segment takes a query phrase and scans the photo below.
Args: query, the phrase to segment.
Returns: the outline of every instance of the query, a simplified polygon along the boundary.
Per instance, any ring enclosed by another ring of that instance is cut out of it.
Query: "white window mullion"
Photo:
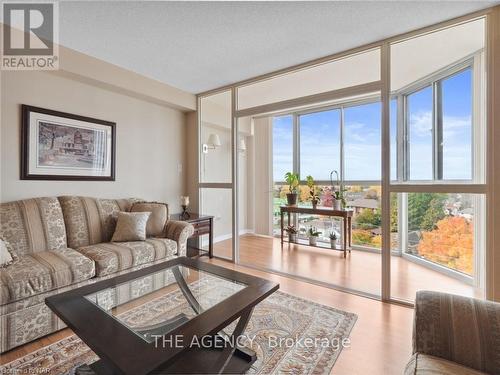
[[[405,126],[405,112],[404,97],[401,95],[397,95],[397,124],[396,128],[397,136],[397,152],[396,154],[397,174],[396,178],[398,182],[402,182],[406,180],[405,167],[405,162],[407,158],[405,154],[407,148],[405,143],[407,142]]]
[[[437,81],[433,83],[433,126],[432,124],[433,132],[433,180],[443,180],[443,137],[442,98],[441,81]]]

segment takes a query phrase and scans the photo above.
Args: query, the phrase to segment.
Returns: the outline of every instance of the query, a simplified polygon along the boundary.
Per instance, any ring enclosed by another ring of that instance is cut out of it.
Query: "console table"
[[[280,206],[281,228],[281,246],[283,246],[284,242],[290,242],[284,240],[284,228],[285,230],[284,217],[286,212],[289,226],[291,222],[291,213],[300,214],[309,214],[342,218],[343,222],[342,249],[334,249],[337,250],[343,251],[345,259],[347,251],[347,246],[351,247],[352,221],[353,211],[349,210],[337,210],[327,207],[311,208],[313,207],[285,206]],[[297,244],[311,246],[305,243],[301,243],[297,242]]]
[[[205,215],[201,215],[197,213],[188,213],[188,215],[184,215],[181,213],[170,215],[170,219],[175,220],[188,222],[192,224],[194,228],[194,232],[187,242],[187,252],[186,256],[190,257],[197,256],[209,256],[209,258],[213,258],[213,216]],[[207,234],[209,237],[209,247],[208,252],[200,247],[201,236]]]

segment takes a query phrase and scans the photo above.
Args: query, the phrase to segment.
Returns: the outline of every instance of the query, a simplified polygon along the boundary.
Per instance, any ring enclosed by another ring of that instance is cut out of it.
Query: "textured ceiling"
[[[465,14],[500,3],[500,1],[456,1],[422,2],[404,1],[283,2],[68,2],[60,2],[60,44],[82,52],[190,92],[197,93],[368,43]]]

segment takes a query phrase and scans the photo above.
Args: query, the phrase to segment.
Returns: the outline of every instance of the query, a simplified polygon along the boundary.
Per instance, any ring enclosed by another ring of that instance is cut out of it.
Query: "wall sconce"
[[[221,142],[219,136],[216,134],[213,133],[209,135],[209,137],[207,143],[202,145],[202,149],[203,153],[208,153],[208,150],[211,149],[215,150],[217,148],[221,146]]]
[[[242,153],[246,151],[246,144],[244,139],[240,139],[238,149],[238,151]]]

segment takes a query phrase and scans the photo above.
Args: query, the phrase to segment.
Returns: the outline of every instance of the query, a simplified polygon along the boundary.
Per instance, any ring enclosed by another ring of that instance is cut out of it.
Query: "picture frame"
[[[115,181],[116,133],[116,123],[98,119],[22,104],[21,109],[21,180],[54,180],[77,181]]]

